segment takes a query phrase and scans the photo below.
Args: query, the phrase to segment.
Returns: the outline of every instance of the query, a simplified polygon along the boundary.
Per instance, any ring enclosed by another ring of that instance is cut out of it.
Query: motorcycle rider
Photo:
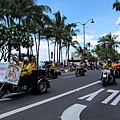
[[[22,69],[20,76],[19,86],[23,86],[27,84],[28,85],[29,85],[31,81],[30,82],[31,78],[30,80],[31,76],[30,76],[32,72],[31,65],[29,61],[29,58],[27,56],[23,58],[23,61],[20,61],[13,56],[12,57],[12,58]]]
[[[117,69],[119,72],[120,74],[120,60],[118,60],[118,65]]]
[[[108,59],[104,65],[103,64],[103,68],[108,68],[111,69],[109,70],[114,69],[114,64],[111,59]]]
[[[79,65],[79,67],[84,68],[84,64],[82,60]]]
[[[32,72],[31,76],[32,82],[31,80],[32,85],[31,83],[32,87],[32,88],[33,93],[36,87],[38,78],[38,73],[37,75],[38,71],[37,73],[38,67],[38,66],[35,56],[32,56],[31,59],[31,63],[30,61],[31,65]]]
[[[54,78],[54,70],[55,66],[53,61],[50,61],[51,66],[50,67],[50,71]]]
[[[113,77],[113,81],[115,85],[116,83],[116,81],[114,73],[114,64],[111,59],[108,59],[105,64],[104,64],[102,68],[104,68],[102,69],[106,68],[110,70],[110,73]]]
[[[32,56],[31,59],[31,65],[32,71],[35,70],[37,70],[37,66],[38,68],[37,64],[38,66],[35,56]]]
[[[118,65],[120,65],[120,60],[118,60]]]
[[[82,68],[84,75],[86,75],[86,69],[83,61],[81,61],[79,65],[80,68],[79,73]]]

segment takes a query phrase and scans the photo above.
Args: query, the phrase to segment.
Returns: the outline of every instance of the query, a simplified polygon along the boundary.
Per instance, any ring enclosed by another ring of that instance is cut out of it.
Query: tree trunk
[[[56,47],[56,43],[55,41],[54,48],[54,63],[56,59],[55,58],[55,53],[56,55],[55,51]]]
[[[39,65],[39,56],[40,50],[39,52],[40,46],[40,31],[39,29],[38,36],[38,44],[37,49],[38,47],[37,52],[37,62]]]
[[[50,62],[50,49],[49,44],[49,40],[47,38],[48,48],[48,56]]]

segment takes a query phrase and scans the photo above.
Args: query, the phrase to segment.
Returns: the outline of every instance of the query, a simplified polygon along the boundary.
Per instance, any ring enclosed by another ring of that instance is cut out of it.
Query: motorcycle
[[[102,80],[103,87],[105,87],[109,84],[117,83],[116,82],[116,80],[113,74],[114,74],[114,70],[109,70],[108,68],[104,68],[102,71],[101,82]],[[110,73],[113,72],[112,74]]]
[[[75,72],[76,77],[83,76],[87,75],[86,74],[86,72],[82,67],[78,67]]]
[[[32,92],[36,94],[44,93],[47,92],[47,89],[50,88],[50,84],[48,80],[47,79],[40,76],[39,71],[39,70],[34,71],[34,73],[32,75],[34,76],[30,76],[34,78],[34,81],[31,81],[29,85],[27,83],[22,86],[19,86],[20,78],[16,79],[16,76],[18,76],[19,73],[20,75],[19,71],[20,73],[19,69],[17,72],[13,71],[13,67],[15,71],[16,68],[18,67],[15,65],[10,65],[8,67],[9,69],[6,73],[5,77],[6,78],[1,81],[0,82],[0,98],[1,98],[5,95],[9,93],[17,93],[28,92]],[[18,74],[17,73],[18,71]],[[8,73],[10,74],[7,74]]]
[[[119,64],[115,64],[114,66],[115,72],[115,77],[120,78],[120,65]]]
[[[47,65],[42,67],[43,68],[38,69],[41,71],[42,75],[46,77],[46,78],[50,78],[55,79],[59,76],[57,75],[61,75],[61,72],[54,69],[50,69],[50,66],[52,65],[48,64]]]
[[[115,76],[118,78],[120,78],[120,69],[116,69],[115,72]]]

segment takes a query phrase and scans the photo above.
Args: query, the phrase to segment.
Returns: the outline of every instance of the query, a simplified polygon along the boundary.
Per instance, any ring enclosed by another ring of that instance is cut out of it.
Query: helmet
[[[83,61],[81,61],[80,64],[83,64]]]
[[[113,61],[110,59],[108,59],[107,62],[109,62],[109,63]]]
[[[108,59],[108,61],[111,61],[111,59]]]
[[[28,61],[29,61],[29,58],[28,57],[24,57],[23,60]]]

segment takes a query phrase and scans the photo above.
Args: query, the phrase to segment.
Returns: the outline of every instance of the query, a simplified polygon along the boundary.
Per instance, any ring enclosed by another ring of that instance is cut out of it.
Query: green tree
[[[117,45],[119,45],[120,43],[120,42],[119,42],[116,40],[118,36],[119,35],[112,35],[111,33],[109,34],[108,34],[104,36],[101,37],[98,42],[99,44],[98,46],[97,44],[95,51],[99,58],[102,58],[100,59],[104,60],[108,58],[115,60],[115,54],[118,52],[116,51],[114,46]]]
[[[83,56],[83,51],[84,51],[80,45],[77,47],[76,48],[75,54],[76,52],[77,54],[76,58],[77,57],[81,56],[80,57],[82,60],[83,58],[82,54]]]
[[[54,56],[53,54],[54,58],[54,63],[56,61],[55,58],[56,55],[57,57],[57,62],[60,62],[61,61],[61,57],[62,43],[64,32],[65,20],[67,19],[66,16],[61,16],[61,14],[59,10],[58,12],[54,13],[55,19],[53,19],[52,23],[49,27],[48,25],[49,33],[47,35],[51,36],[51,37],[53,41],[52,43],[54,44]],[[57,56],[56,54],[57,52]]]
[[[14,42],[15,43],[20,45],[16,45],[18,46],[19,54],[19,59],[21,55],[21,46],[26,47],[29,54],[29,47],[32,47],[33,39],[31,39],[31,37],[30,32],[31,34],[30,28],[31,22],[33,23],[37,23],[36,26],[37,27],[39,23],[39,27],[40,29],[40,24],[43,25],[43,21],[45,21],[45,17],[47,18],[48,16],[42,13],[49,12],[47,11],[51,12],[51,11],[50,7],[43,5],[36,5],[34,0],[19,0],[11,1],[7,0],[3,1],[3,0],[0,3],[0,12],[1,12],[0,16],[0,20],[4,20],[7,25],[10,28],[14,28],[10,26],[12,26],[16,24],[17,28],[16,29],[17,31],[13,33],[20,33],[19,36],[17,36]],[[8,44],[8,58],[10,58],[11,50],[11,43],[7,38]],[[22,39],[24,38],[20,37],[25,35],[26,37],[26,39]],[[39,30],[34,27],[34,30],[37,31]],[[39,52],[39,47],[37,49]],[[13,32],[13,30],[9,31],[12,32]],[[35,33],[37,34],[40,32]],[[23,26],[24,24],[24,28]],[[38,38],[40,38],[39,36]],[[10,4],[7,4],[8,3]],[[40,34],[39,35],[40,37]],[[37,55],[38,57],[38,54]]]
[[[89,51],[90,54],[90,49],[92,45],[89,41],[86,45],[87,48],[90,48],[88,49]]]
[[[117,0],[113,3],[113,9],[117,10],[115,11],[120,11],[120,2]]]
[[[74,40],[73,40],[72,36],[75,36],[77,34],[75,33],[79,31],[78,30],[74,30],[72,29],[76,27],[76,24],[73,23],[66,25],[64,30],[65,30],[64,34],[65,33],[63,40],[63,46],[67,47],[66,48],[66,56],[69,61],[69,56],[70,52],[69,54],[70,50],[70,47],[76,48],[79,44],[78,41]]]

